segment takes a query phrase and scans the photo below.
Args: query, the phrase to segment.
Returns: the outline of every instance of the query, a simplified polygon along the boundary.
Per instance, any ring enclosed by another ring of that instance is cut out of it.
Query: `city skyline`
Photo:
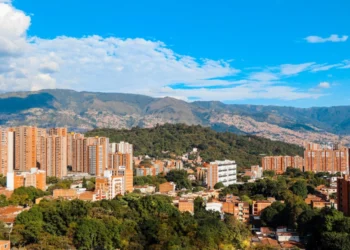
[[[65,88],[78,90],[135,93],[159,97],[169,96],[189,101],[198,100],[218,100],[228,103],[241,103],[306,107],[314,106],[349,105],[349,99],[346,94],[350,90],[348,73],[350,69],[349,40],[346,26],[349,20],[346,10],[350,3],[340,0],[330,3],[311,1],[306,3],[302,1],[275,1],[267,3],[256,1],[237,3],[226,1],[219,4],[195,1],[190,2],[180,1],[163,3],[155,0],[146,4],[140,1],[128,2],[103,1],[102,5],[87,0],[83,6],[66,0],[59,3],[40,1],[33,2],[21,0],[0,0],[0,46],[0,86],[3,91],[32,90],[51,88]]]

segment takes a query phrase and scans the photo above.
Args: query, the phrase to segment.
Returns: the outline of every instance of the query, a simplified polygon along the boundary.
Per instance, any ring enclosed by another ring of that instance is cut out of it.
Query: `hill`
[[[199,125],[211,127],[218,131],[229,131],[241,134],[249,134],[256,135],[274,140],[278,140],[301,145],[304,140],[316,142],[336,142],[341,140],[346,144],[350,144],[350,106],[314,108],[301,109],[303,108],[271,106],[226,104],[216,101],[208,102],[198,101],[190,103],[169,97],[161,98],[155,98],[141,95],[114,93],[82,92],[60,89],[51,89],[32,92],[17,92],[0,94],[0,125],[6,126],[29,125],[35,125],[43,127],[66,126],[71,130],[78,131],[85,131],[100,127],[114,128],[118,129],[136,127],[153,127],[157,124],[172,123],[185,123],[189,125]]]
[[[131,130],[101,129],[95,129],[86,133],[86,136],[104,136],[109,137],[112,142],[126,141],[134,145],[134,155],[149,155],[155,157],[164,157],[163,151],[168,151],[177,155],[181,155],[192,150],[195,146],[200,152],[201,157],[206,161],[221,160],[228,159],[236,161],[240,167],[249,167],[252,165],[261,163],[261,154],[274,155],[303,155],[303,149],[298,146],[255,136],[245,135],[238,135],[228,132],[217,132],[209,128],[202,127],[198,125],[189,126],[184,124],[166,124],[161,126],[157,126],[153,128],[132,128]]]

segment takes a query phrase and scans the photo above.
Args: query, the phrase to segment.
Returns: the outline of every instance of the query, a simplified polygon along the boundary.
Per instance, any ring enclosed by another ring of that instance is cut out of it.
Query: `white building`
[[[220,161],[210,162],[210,164],[207,171],[207,185],[212,188],[214,187],[216,183],[221,182],[224,186],[228,186],[237,182],[237,165],[235,161],[227,160],[223,160],[225,161]]]
[[[209,210],[221,213],[222,209],[222,203],[218,202],[207,202],[206,204],[206,208],[204,208],[208,211],[211,211]]]

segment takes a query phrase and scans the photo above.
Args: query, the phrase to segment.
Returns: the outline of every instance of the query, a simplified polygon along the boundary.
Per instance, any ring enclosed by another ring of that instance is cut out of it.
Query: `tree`
[[[214,185],[214,189],[220,189],[225,187],[223,183],[221,182],[219,182]]]
[[[271,177],[275,176],[275,171],[271,170],[264,170],[263,172],[263,176],[266,177]]]
[[[176,183],[176,189],[180,190],[181,189],[185,188],[186,189],[191,189],[192,187],[190,180],[189,182],[187,171],[183,170],[171,170],[170,173],[169,171],[165,177],[167,180],[167,181]]]
[[[82,188],[87,188],[87,182],[85,177],[83,177],[82,184]]]
[[[3,176],[1,173],[0,176],[0,186],[5,187],[6,187],[6,176]]]
[[[307,186],[305,181],[300,180],[296,182],[295,182],[291,188],[291,190],[294,194],[299,196],[305,199],[307,197],[308,191]]]
[[[0,207],[4,207],[9,205],[9,203],[6,196],[2,194],[0,196]]]

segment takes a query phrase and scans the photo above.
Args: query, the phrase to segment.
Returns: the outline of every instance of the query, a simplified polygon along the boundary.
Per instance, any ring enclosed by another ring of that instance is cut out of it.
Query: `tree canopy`
[[[274,155],[303,155],[303,149],[296,145],[271,140],[255,136],[238,135],[228,132],[221,133],[208,128],[197,125],[190,126],[182,124],[166,124],[161,126],[157,126],[153,128],[133,128],[129,130],[125,129],[120,130],[103,128],[104,129],[95,129],[86,133],[86,136],[104,136],[109,137],[111,142],[127,141],[134,145],[134,155],[149,155],[153,157],[163,157],[173,153],[177,155],[181,155],[192,150],[192,148],[198,148],[200,154],[204,161],[221,160],[227,159],[236,160],[239,167],[250,167],[251,165],[260,164],[261,160],[261,154]],[[168,150],[168,154],[163,153]]]

